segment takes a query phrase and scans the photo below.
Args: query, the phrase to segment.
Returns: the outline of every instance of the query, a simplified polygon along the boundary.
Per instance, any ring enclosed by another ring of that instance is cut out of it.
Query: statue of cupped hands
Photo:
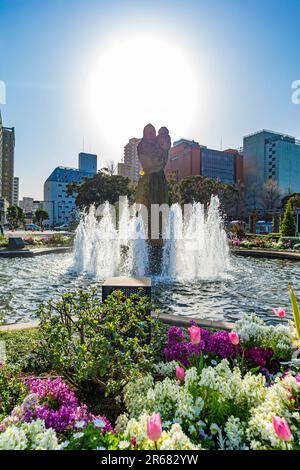
[[[138,146],[137,150],[139,159],[141,163],[144,173],[147,174],[157,173],[161,171],[165,168],[168,158],[168,153],[171,146],[171,141],[167,127],[161,127],[156,136],[156,131],[152,123],[145,126],[143,133],[143,137]]]

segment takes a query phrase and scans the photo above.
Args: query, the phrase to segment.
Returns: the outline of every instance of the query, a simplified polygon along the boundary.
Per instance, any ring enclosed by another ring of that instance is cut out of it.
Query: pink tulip
[[[184,381],[185,375],[185,371],[182,367],[178,366],[177,365],[175,369],[176,371],[176,377],[179,384],[180,384],[183,379]]]
[[[296,382],[300,382],[300,374],[298,374],[295,376]]]
[[[188,329],[190,340],[193,344],[197,345],[200,343],[201,339],[201,328],[198,327],[193,325]]]
[[[230,332],[228,336],[229,336],[230,342],[234,345],[238,345],[240,340],[239,341],[239,336],[237,332],[231,331],[233,332]]]
[[[286,310],[282,307],[277,308],[279,309],[272,308],[273,313],[279,317],[282,318],[286,316]]]
[[[160,413],[155,413],[155,412],[150,416],[148,416],[147,421],[147,434],[149,438],[150,439],[156,443],[159,439],[162,433],[162,428],[161,417]]]
[[[292,438],[292,434],[290,430],[289,426],[285,418],[281,418],[277,416],[273,416],[272,421],[274,429],[277,435],[281,440],[286,441],[290,441]]]

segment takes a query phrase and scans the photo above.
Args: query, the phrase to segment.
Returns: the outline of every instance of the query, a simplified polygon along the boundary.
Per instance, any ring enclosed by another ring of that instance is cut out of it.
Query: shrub
[[[295,236],[296,227],[295,218],[293,214],[292,205],[290,201],[289,201],[287,205],[281,226],[281,236],[285,237],[283,236],[291,237]]]
[[[46,353],[48,353],[55,368],[60,371],[77,387],[89,388],[92,384],[96,384],[108,394],[111,390],[120,390],[125,383],[133,377],[140,375],[151,368],[152,361],[156,360],[157,345],[153,347],[160,322],[151,318],[151,307],[149,301],[144,297],[137,295],[127,298],[120,291],[110,295],[105,303],[100,303],[95,290],[86,292],[80,289],[78,292],[64,294],[61,300],[43,305],[39,310],[41,336]]]
[[[0,248],[4,248],[8,246],[8,239],[5,237],[0,236]]]
[[[25,372],[30,371],[41,372],[49,369],[51,366],[47,360],[46,356],[40,345],[40,337],[38,329],[25,329],[27,330],[15,331],[8,331],[0,332],[0,341],[4,341],[6,346],[6,360],[7,364],[16,365],[20,370]]]
[[[73,239],[73,237],[64,235],[58,233],[48,238],[46,243],[50,245],[65,246],[71,246]]]
[[[3,364],[0,368],[0,421],[11,412],[16,405],[22,402],[27,392],[26,388],[22,381],[17,378],[16,374],[16,370]]]

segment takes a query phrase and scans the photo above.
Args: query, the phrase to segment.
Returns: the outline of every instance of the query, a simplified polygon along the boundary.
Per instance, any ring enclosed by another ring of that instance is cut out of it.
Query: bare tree
[[[259,203],[261,195],[261,191],[260,191],[258,186],[257,183],[253,183],[247,192],[247,204],[249,208],[250,209],[255,211],[258,209],[259,209],[260,204]]]
[[[116,163],[112,160],[110,160],[106,162],[106,166],[100,171],[103,171],[112,176],[117,173],[117,167]]]
[[[280,203],[281,195],[281,191],[276,180],[272,179],[270,179],[263,185],[262,192],[262,196],[261,194],[262,202],[263,206],[266,211],[271,210],[273,210],[279,207]]]

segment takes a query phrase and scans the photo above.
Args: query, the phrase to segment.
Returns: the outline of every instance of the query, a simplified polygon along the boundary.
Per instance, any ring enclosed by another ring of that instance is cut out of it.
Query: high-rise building
[[[169,157],[165,171],[167,175],[173,174],[178,181],[184,177],[200,175],[219,180],[224,183],[233,184],[237,183],[242,184],[243,180],[243,169],[242,171],[243,157],[237,150],[230,150],[223,151],[210,149],[205,146],[201,145],[193,140],[181,139],[174,143],[169,152]]]
[[[131,177],[131,167],[122,162],[121,163],[119,162],[117,167],[117,171],[118,175],[129,178]]]
[[[265,183],[269,180],[275,180],[278,184],[283,196],[293,192],[300,192],[300,142],[293,137],[271,131],[263,130],[256,133],[244,137],[243,151],[244,159],[244,172],[246,193],[250,198],[252,192],[256,191],[258,196],[262,190]]]
[[[28,197],[23,197],[23,199],[19,201],[19,207],[25,212],[32,212],[34,209],[34,198]]]
[[[78,157],[78,165],[79,171],[81,171],[92,174],[96,174],[97,170],[97,156],[98,155],[81,152]]]
[[[0,115],[0,181],[0,195],[6,199],[11,206],[13,202],[13,189],[14,167],[14,159],[15,137],[15,129],[13,128],[3,127],[2,123],[1,112]]]
[[[132,182],[138,182],[142,168],[138,156],[137,147],[141,139],[137,138],[131,138],[124,148],[124,164],[128,171],[128,176]]]
[[[57,167],[47,179],[44,185],[44,196],[43,207],[48,211],[49,217],[48,223],[52,226],[55,225],[60,225],[71,222],[76,213],[75,194],[68,195],[68,185],[71,183],[83,183],[86,178],[91,178],[97,173],[97,156],[85,153],[81,153],[79,159],[79,165],[87,170],[63,167]]]
[[[2,225],[6,223],[7,222],[6,217],[7,207],[8,209],[9,205],[8,201],[4,198],[0,196],[0,225]]]
[[[13,184],[13,205],[19,205],[19,177],[14,177]]]

